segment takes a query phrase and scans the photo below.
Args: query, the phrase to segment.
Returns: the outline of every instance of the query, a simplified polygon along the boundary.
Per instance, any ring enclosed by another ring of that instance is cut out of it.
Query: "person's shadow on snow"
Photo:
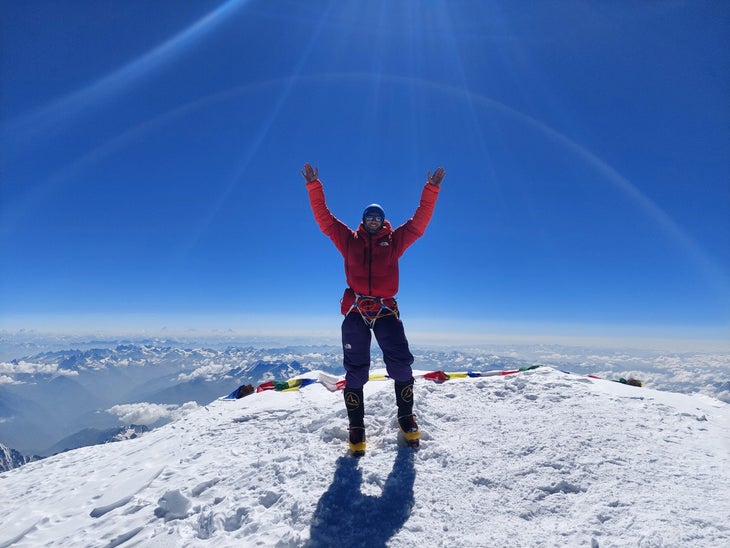
[[[386,481],[381,496],[366,496],[361,493],[362,473],[358,466],[358,460],[351,457],[342,457],[338,460],[332,484],[319,500],[310,529],[310,540],[307,546],[313,548],[340,546],[355,547],[361,546],[374,547],[384,547],[387,541],[401,529],[408,519],[414,504],[414,493],[413,488],[415,479],[414,456],[413,449],[403,448],[398,451],[393,468]]]

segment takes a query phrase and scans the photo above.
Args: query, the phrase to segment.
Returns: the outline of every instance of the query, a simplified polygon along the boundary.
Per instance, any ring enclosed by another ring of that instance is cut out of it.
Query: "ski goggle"
[[[366,215],[365,218],[366,221],[374,221],[381,222],[383,221],[383,217],[379,215]]]

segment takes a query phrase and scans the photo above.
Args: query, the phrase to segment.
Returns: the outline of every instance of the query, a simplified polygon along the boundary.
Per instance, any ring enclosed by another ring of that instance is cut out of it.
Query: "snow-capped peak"
[[[341,395],[318,382],[294,392],[262,392],[237,400],[217,400],[137,439],[71,451],[0,474],[0,546],[118,546],[122,545],[249,546],[554,546],[559,545],[718,546],[730,543],[730,454],[730,406],[712,398],[663,392],[569,374],[546,367],[514,375],[453,379],[439,384],[419,379],[416,384],[416,411],[422,431],[422,449],[416,453],[398,444],[393,383],[373,380],[365,386],[368,451],[360,461],[346,456],[346,417]]]

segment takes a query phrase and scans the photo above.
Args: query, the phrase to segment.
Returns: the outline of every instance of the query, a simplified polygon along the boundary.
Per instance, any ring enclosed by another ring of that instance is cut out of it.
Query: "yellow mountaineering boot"
[[[414,449],[418,448],[420,444],[420,432],[415,419],[415,415],[411,414],[411,415],[402,416],[398,417],[398,421],[400,429],[408,446]]]
[[[366,446],[365,431],[364,427],[359,427],[349,426],[349,450],[351,455],[355,457],[360,457],[365,454]]]

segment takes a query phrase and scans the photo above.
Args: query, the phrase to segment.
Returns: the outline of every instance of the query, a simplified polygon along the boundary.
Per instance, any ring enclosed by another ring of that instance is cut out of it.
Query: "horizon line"
[[[176,316],[153,314],[95,314],[0,316],[0,335],[1,339],[57,337],[79,341],[86,339],[138,340],[145,339],[189,340],[222,339],[261,342],[267,340],[292,340],[311,339],[311,344],[340,343],[340,316],[327,315],[308,318],[305,325],[297,325],[288,316],[213,315],[209,314]],[[406,320],[406,334],[412,345],[450,347],[465,345],[473,347],[511,345],[611,346],[616,348],[671,349],[710,351],[730,351],[730,326],[603,324],[560,322],[502,322],[494,320],[474,320],[470,321],[441,318],[437,320],[426,318],[413,317]]]

